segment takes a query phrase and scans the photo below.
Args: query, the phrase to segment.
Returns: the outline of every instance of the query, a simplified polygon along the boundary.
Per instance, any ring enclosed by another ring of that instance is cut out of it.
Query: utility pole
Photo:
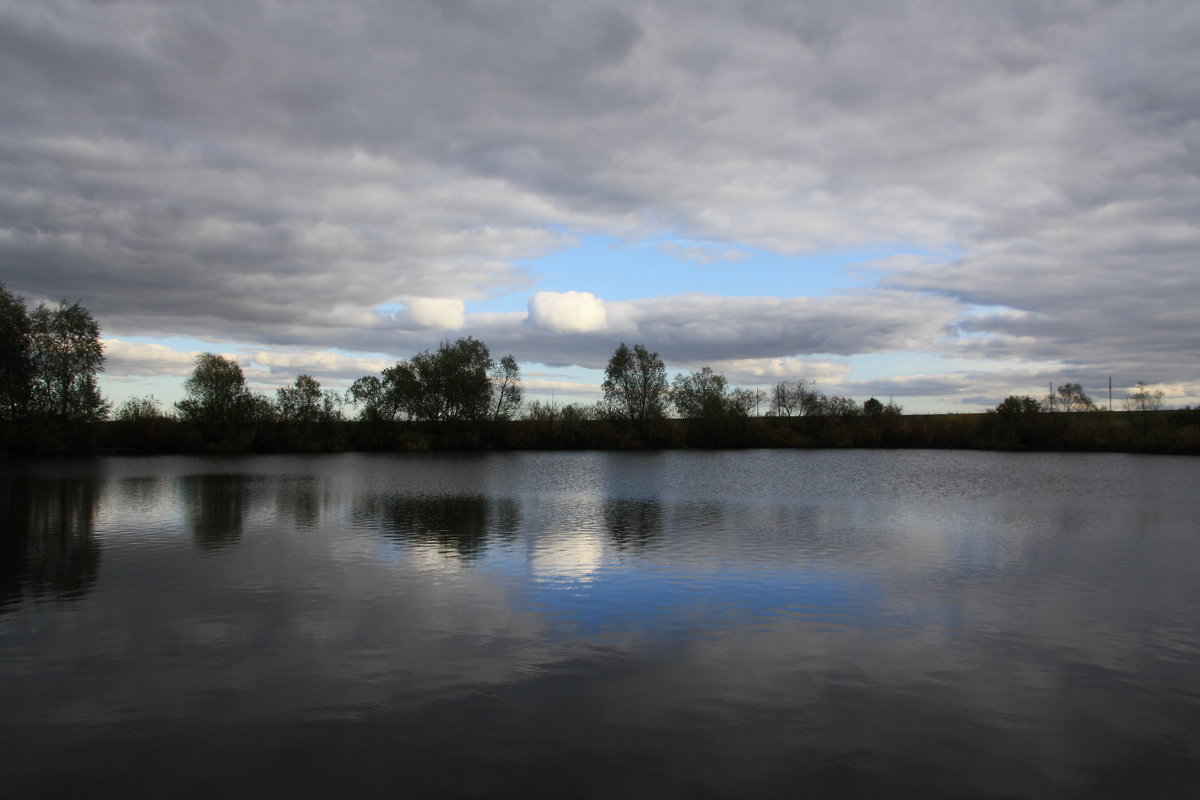
[[[1110,375],[1108,378],[1108,401],[1109,411],[1112,412],[1112,380]]]

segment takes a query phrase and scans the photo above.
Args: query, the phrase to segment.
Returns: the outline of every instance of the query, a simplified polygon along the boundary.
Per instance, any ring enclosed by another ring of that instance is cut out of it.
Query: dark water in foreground
[[[7,797],[353,796],[1177,798],[1200,791],[1200,461],[1194,458],[934,452],[716,452],[93,459],[0,464],[0,793]]]

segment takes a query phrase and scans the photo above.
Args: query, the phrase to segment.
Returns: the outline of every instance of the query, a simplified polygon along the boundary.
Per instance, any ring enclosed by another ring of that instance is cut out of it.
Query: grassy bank
[[[967,414],[856,416],[747,417],[716,420],[657,419],[639,431],[620,421],[574,417],[564,414],[487,424],[459,424],[334,420],[305,424],[269,421],[247,426],[224,426],[210,431],[169,417],[84,423],[30,422],[0,427],[0,451],[9,454],[112,452],[139,453],[397,451],[444,449],[551,449],[718,448],[916,448],[1200,454],[1200,408],[1143,412],[1040,413],[1008,416],[995,413]]]

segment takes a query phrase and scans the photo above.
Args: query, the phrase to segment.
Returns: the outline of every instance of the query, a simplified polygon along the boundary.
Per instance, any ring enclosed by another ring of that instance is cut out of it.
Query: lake
[[[109,457],[0,462],[0,765],[5,797],[379,796],[1161,798],[1195,797],[1200,778],[1200,458],[930,451],[776,451],[362,454],[244,457]]]

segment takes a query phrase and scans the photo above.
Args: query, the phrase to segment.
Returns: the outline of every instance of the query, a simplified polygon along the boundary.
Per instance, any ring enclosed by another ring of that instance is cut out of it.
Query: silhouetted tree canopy
[[[325,410],[325,400],[318,382],[311,375],[301,374],[295,380],[293,386],[279,388],[277,392],[276,406],[280,420],[286,422],[313,423],[321,419]]]
[[[602,387],[605,405],[614,416],[627,420],[644,433],[648,421],[664,417],[668,388],[665,365],[657,353],[651,353],[642,344],[636,344],[632,350],[623,341],[608,362]]]
[[[715,372],[706,365],[701,370],[686,374],[677,374],[673,380],[670,392],[671,401],[680,417],[685,419],[714,421],[726,418],[748,416],[756,400],[755,393],[745,389],[730,389],[724,375]]]
[[[851,397],[837,396],[829,396],[821,399],[816,415],[847,417],[860,415],[862,411],[859,405]]]
[[[1036,399],[1027,395],[1023,396],[1010,395],[995,408],[995,413],[1005,416],[1014,416],[1040,413],[1042,409],[1041,403]]]
[[[183,419],[199,423],[216,422],[242,418],[250,406],[250,391],[246,385],[242,369],[234,359],[206,352],[195,357],[193,374],[184,382],[185,400],[178,401],[176,405]]]
[[[97,376],[103,369],[105,359],[98,324],[90,312],[78,303],[68,304],[63,300],[55,309],[40,303],[30,316],[30,354],[32,362],[31,402],[36,412],[65,421],[87,421],[105,418],[109,409],[98,388]]]
[[[349,390],[349,395],[353,404],[361,407],[360,418],[370,422],[392,422],[401,409],[401,397],[389,375],[395,368],[388,368],[383,371],[383,377],[372,376],[364,376],[354,381]]]
[[[1079,383],[1066,383],[1059,386],[1051,398],[1051,406],[1053,410],[1065,412],[1096,411],[1097,407],[1091,397],[1086,394]]]
[[[521,401],[519,367],[514,357],[509,355],[496,362],[483,342],[473,337],[465,337],[452,342],[443,342],[437,350],[421,352],[384,370],[381,376],[365,376],[356,380],[348,392],[354,404],[360,407],[360,420],[386,423],[400,417],[427,423],[471,423],[507,419],[513,416]]]
[[[670,399],[680,417],[687,419],[714,419],[724,416],[727,411],[727,379],[706,365],[701,370],[686,374],[680,373],[675,376],[671,386]]]
[[[491,391],[490,371],[493,365],[487,345],[473,337],[464,337],[452,343],[443,342],[435,352],[424,351],[414,356],[407,364],[413,378],[404,404],[413,418],[428,422],[444,422],[476,421],[485,417],[490,409]]]

